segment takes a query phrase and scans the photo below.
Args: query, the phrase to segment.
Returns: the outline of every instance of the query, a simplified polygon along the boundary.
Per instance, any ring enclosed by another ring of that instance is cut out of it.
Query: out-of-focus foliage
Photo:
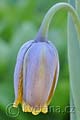
[[[13,77],[13,76],[16,59],[17,54],[20,47],[23,43],[31,39],[34,39],[36,35],[41,23],[44,16],[48,9],[54,4],[62,1],[67,2],[67,0],[33,0],[35,1],[29,0],[0,0],[0,120],[27,120],[25,119],[33,120],[37,119],[38,120],[42,119],[47,120],[61,120],[66,119],[64,120],[69,120],[69,112],[67,111],[65,111],[66,106],[70,105],[69,104],[69,76],[68,71],[67,52],[67,15],[65,11],[63,10],[57,13],[53,19],[49,32],[49,40],[51,40],[55,45],[58,48],[60,60],[60,73],[58,85],[53,98],[50,105],[54,106],[56,108],[58,106],[60,106],[60,111],[58,111],[55,109],[55,112],[50,112],[49,110],[49,113],[45,115],[46,114],[39,114],[38,116],[34,116],[30,113],[24,113],[21,111],[21,107],[19,107],[19,114],[18,116],[14,118],[12,114],[8,115],[7,112],[7,106],[12,103],[13,103],[14,99]],[[16,109],[12,110],[15,111],[15,110]]]

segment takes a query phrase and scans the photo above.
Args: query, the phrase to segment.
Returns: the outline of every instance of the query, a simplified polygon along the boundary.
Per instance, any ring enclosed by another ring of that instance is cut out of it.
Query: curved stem
[[[42,39],[47,39],[48,31],[49,26],[52,18],[56,13],[57,12],[61,9],[65,9],[69,12],[70,12],[74,23],[76,27],[76,29],[78,33],[78,34],[80,38],[80,21],[77,14],[75,10],[72,6],[67,3],[58,3],[56,4],[50,8],[48,12],[46,14],[44,18],[40,28],[37,36],[36,39],[37,40],[41,38]]]

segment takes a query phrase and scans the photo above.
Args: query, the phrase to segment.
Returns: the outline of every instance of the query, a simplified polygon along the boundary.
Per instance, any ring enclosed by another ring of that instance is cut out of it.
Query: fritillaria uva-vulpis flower
[[[50,43],[47,39],[43,38],[40,37],[42,36],[38,36],[37,39],[33,40],[31,40],[23,45],[22,46],[19,51],[17,58],[17,60],[14,73],[14,83],[15,97],[15,101],[13,106],[16,107],[20,103],[22,104],[22,108],[24,112],[32,112],[32,114],[36,115],[40,113],[40,112],[47,113],[48,111],[48,105],[50,102],[51,98],[56,86],[58,78],[59,68],[59,63],[58,54],[56,49],[55,46]]]
[[[49,112],[48,111],[48,106],[49,104],[56,87],[58,79],[59,71],[59,61],[58,54],[57,50],[53,44],[49,41],[48,40],[47,36],[48,32],[48,28],[51,20],[53,16],[56,12],[62,8],[66,8],[71,12],[74,19],[74,22],[77,21],[75,18],[74,10],[73,9],[69,4],[65,3],[59,3],[50,8],[50,9],[45,16],[42,23],[38,33],[35,39],[33,40],[27,41],[29,42],[24,43],[20,49],[18,54],[16,63],[15,67],[14,76],[14,84],[15,96],[15,100],[13,106],[16,107],[20,104],[22,105],[23,112],[32,112],[32,114],[36,115],[40,113],[40,112],[45,113]]]
[[[14,107],[15,107],[20,103],[22,104],[22,108],[24,112],[31,112],[35,115],[41,113],[39,112],[47,113],[48,111],[48,107],[47,107],[50,102],[50,100],[55,89],[57,82],[59,69],[59,65],[58,54],[56,49],[50,42],[46,40],[42,41],[42,39],[40,39],[40,41],[31,40],[28,42],[27,42],[21,47],[17,57],[17,62],[15,68],[14,76],[14,80],[15,98]]]

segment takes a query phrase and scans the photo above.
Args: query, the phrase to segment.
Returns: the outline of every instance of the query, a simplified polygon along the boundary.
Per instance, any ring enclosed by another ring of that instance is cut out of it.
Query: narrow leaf
[[[68,32],[68,55],[69,65],[70,77],[70,81],[71,95],[71,107],[72,107],[76,108],[74,110],[74,114],[71,110],[71,120],[79,120],[80,116],[79,108],[80,96],[79,87],[80,89],[80,46],[78,38],[79,39],[77,36],[77,33],[75,29],[75,27],[72,20],[70,16],[69,17]],[[74,1],[69,2],[71,3]]]

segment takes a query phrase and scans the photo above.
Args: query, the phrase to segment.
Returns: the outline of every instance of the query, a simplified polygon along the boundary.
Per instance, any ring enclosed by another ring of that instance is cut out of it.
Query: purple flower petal
[[[22,69],[23,62],[24,56],[28,49],[31,45],[33,41],[32,39],[31,41],[24,43],[24,46],[23,44],[18,53],[17,60],[15,67],[14,76],[14,88],[15,94],[15,98],[17,98],[18,92],[18,87],[19,81],[20,73]]]
[[[25,100],[26,104],[28,104],[34,107],[37,106],[41,105],[42,106],[47,102],[50,92],[54,78],[56,68],[58,65],[58,70],[59,68],[58,54],[57,51],[54,46],[52,46],[49,44],[45,42],[36,42],[38,43],[33,43],[33,44],[30,48],[25,55],[24,59],[23,68],[23,99]],[[57,76],[58,78],[58,75]]]

